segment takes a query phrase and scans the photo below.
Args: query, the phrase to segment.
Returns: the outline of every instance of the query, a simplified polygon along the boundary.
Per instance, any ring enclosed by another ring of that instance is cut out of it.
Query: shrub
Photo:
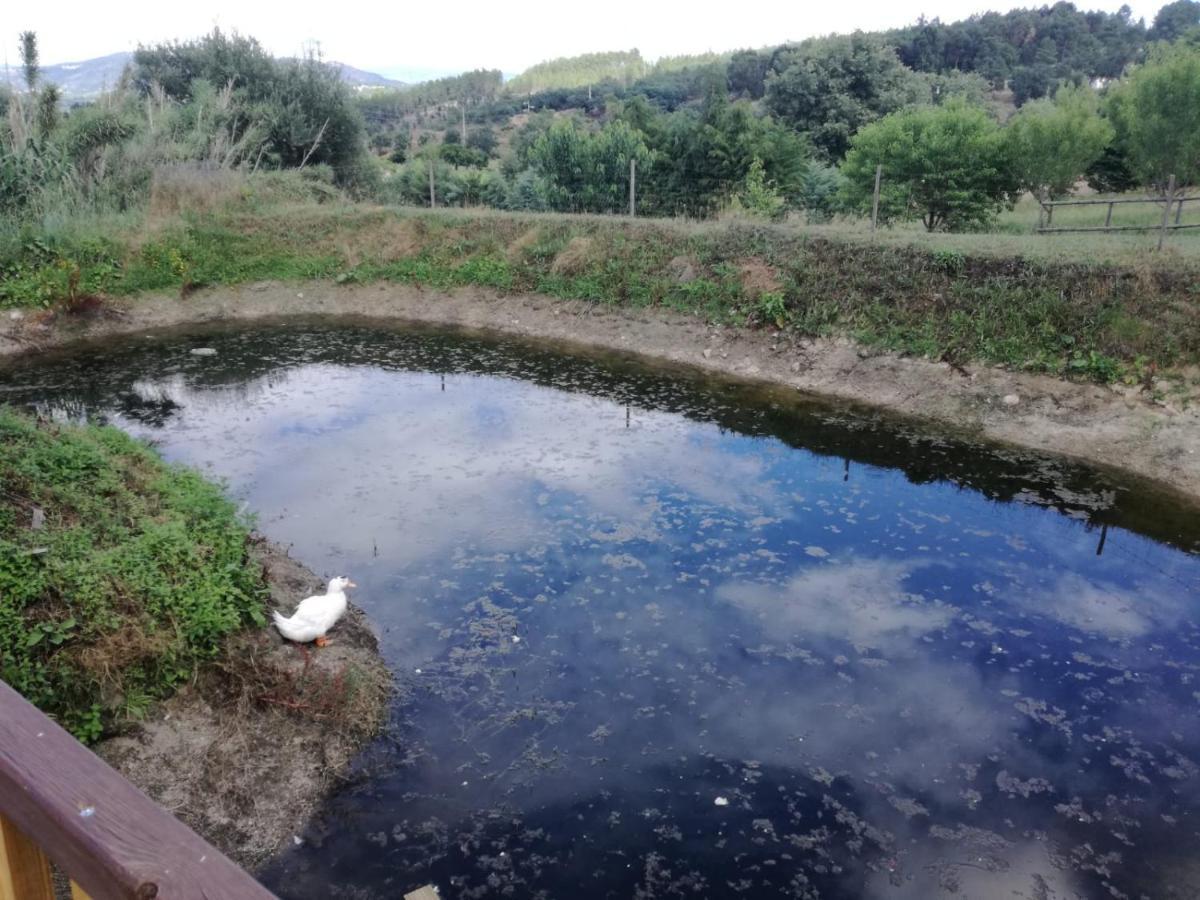
[[[870,212],[877,165],[884,167],[879,212],[881,222],[921,219],[928,231],[940,229],[964,230],[985,225],[1014,197],[1017,189],[1001,129],[982,109],[954,100],[942,106],[915,108],[892,114],[862,129],[851,141],[851,149],[841,169],[847,181],[842,195],[849,205],[865,213]]]

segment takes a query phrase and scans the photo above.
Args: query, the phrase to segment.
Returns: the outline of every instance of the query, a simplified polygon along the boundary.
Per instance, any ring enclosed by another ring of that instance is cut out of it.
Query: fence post
[[[877,229],[878,213],[880,198],[880,194],[882,170],[881,163],[876,169],[873,195],[872,214],[872,223],[871,229],[874,234]]]
[[[630,217],[636,217],[636,158],[631,158],[630,163],[629,190],[629,213]]]
[[[431,209],[436,208],[435,176],[434,171],[434,164],[432,159],[430,159],[428,172],[429,176],[429,185],[430,205]]]
[[[1179,226],[1181,223],[1182,214],[1186,190],[1181,188],[1180,197],[1177,208],[1174,224]]]
[[[49,866],[41,850],[10,821],[0,814],[0,898],[7,900],[53,900],[54,894]]]
[[[1157,248],[1158,252],[1163,249],[1165,238],[1167,231],[1171,208],[1174,197],[1176,180],[1175,175],[1171,174],[1169,178],[1160,233]]]
[[[1108,205],[1105,224],[1105,228],[1110,228],[1114,205],[1111,201]]]

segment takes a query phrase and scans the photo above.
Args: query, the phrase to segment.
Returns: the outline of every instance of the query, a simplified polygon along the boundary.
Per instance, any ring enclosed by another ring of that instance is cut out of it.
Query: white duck
[[[277,609],[273,614],[275,626],[286,639],[299,643],[314,641],[319,648],[329,643],[325,636],[346,612],[348,602],[345,590],[357,585],[345,576],[333,578],[329,583],[327,594],[311,596],[301,601],[291,617],[285,617]]]

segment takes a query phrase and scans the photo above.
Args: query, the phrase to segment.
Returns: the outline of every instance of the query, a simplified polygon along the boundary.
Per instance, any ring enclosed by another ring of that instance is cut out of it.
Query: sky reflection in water
[[[0,372],[0,401],[36,402],[60,415],[103,414],[179,459],[223,477],[258,515],[262,529],[320,572],[351,572],[401,687],[396,738],[368,753],[362,781],[338,795],[305,840],[264,874],[281,897],[392,896],[433,881],[446,897],[1093,897],[1193,897],[1200,894],[1200,681],[1196,612],[1200,589],[1199,524],[1150,495],[1049,460],[988,452],[769,391],[446,333],[309,326],[258,332],[161,338]],[[216,347],[215,358],[189,355],[195,346]]]

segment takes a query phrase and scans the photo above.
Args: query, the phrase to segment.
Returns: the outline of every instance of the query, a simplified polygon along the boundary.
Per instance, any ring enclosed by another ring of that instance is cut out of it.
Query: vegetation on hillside
[[[141,717],[151,702],[188,680],[198,663],[216,656],[223,637],[249,624],[263,625],[261,571],[246,558],[247,526],[219,490],[193,472],[165,465],[153,452],[114,428],[53,425],[0,407],[0,628],[0,677],[86,742],[96,739],[129,717]]]
[[[1120,14],[1083,14],[1065,2],[1044,10],[985,15],[953,26],[923,21],[914,31],[827,37],[760,51],[668,59],[649,66],[635,50],[549,61],[505,86],[498,72],[481,70],[407,89],[352,98],[333,68],[316,59],[275,61],[252,39],[215,30],[199,40],[140,48],[123,83],[95,104],[63,112],[55,87],[39,80],[36,39],[31,33],[20,42],[27,89],[12,96],[0,136],[0,205],[13,223],[34,223],[48,216],[143,209],[163,179],[179,178],[179,170],[297,170],[358,197],[410,205],[489,206],[503,209],[614,213],[628,211],[635,166],[639,215],[710,217],[729,211],[775,219],[799,212],[811,223],[867,213],[876,166],[883,165],[884,223],[921,218],[931,230],[987,229],[1026,190],[1043,199],[1065,196],[1085,174],[1099,189],[1164,188],[1171,173],[1182,186],[1196,181],[1200,140],[1193,112],[1200,107],[1200,29],[1185,28],[1200,2],[1180,0],[1164,9],[1150,30]],[[1044,99],[1030,100],[1000,135],[997,92],[1043,57],[1056,59]],[[939,136],[985,127],[994,139],[934,145]],[[1097,94],[1086,80],[1121,75]],[[902,133],[909,144],[875,152]]]
[[[568,111],[512,111],[498,73],[480,71],[356,103],[319,59],[277,63],[251,39],[215,32],[197,41],[141,49],[126,80],[98,103],[64,112],[39,74],[34,36],[21,40],[27,89],[10,97],[0,139],[0,305],[86,307],[109,295],[271,278],[401,279],[437,285],[471,284],[620,303],[657,304],[810,334],[840,333],[906,352],[980,359],[1054,372],[1079,371],[1103,379],[1136,375],[1146,366],[1195,361],[1195,277],[1189,264],[1166,266],[1161,278],[1079,261],[1073,266],[1017,259],[1047,245],[1000,240],[997,232],[1028,232],[1035,215],[1017,220],[1008,213],[1027,191],[1043,199],[1067,195],[1084,175],[1104,189],[1164,191],[1169,174],[1185,185],[1199,179],[1200,41],[1185,27],[1192,6],[1166,8],[1152,32],[1176,39],[1116,57],[1122,77],[1102,89],[1064,83],[1052,96],[1029,101],[1005,123],[988,104],[985,77],[966,64],[914,71],[884,36],[832,37],[777,49],[669,60],[635,71],[636,53],[591,57],[577,72],[628,68],[628,84]],[[393,215],[345,205],[354,198],[401,206],[489,206],[515,212],[619,213],[627,211],[634,166],[639,216],[771,220],[785,228],[693,234],[656,224],[636,231],[592,221],[534,227],[523,218],[403,219],[406,237],[395,253],[376,246],[363,229],[395,227]],[[875,175],[882,168],[880,218],[879,259],[862,254],[854,228],[872,213]],[[1061,4],[1033,19],[1060,25],[1058,50],[1086,43],[1074,7]],[[939,233],[993,233],[983,244],[949,240],[913,249],[909,221]],[[1088,16],[1090,41],[1123,43],[1128,17]],[[766,292],[746,287],[736,273],[762,259],[775,273]],[[662,102],[653,83],[687,85],[680,105]],[[1162,221],[1161,205],[1120,211],[1140,222]],[[383,113],[404,97],[402,135]],[[992,261],[1002,245],[1014,248],[1003,266]],[[1161,309],[1148,303],[1156,290],[1166,292]],[[677,281],[675,260],[695,278]],[[364,108],[384,116],[364,127]],[[1084,215],[1064,209],[1056,223]],[[1106,235],[1106,246],[1135,246]],[[572,67],[560,59],[542,73]]]

